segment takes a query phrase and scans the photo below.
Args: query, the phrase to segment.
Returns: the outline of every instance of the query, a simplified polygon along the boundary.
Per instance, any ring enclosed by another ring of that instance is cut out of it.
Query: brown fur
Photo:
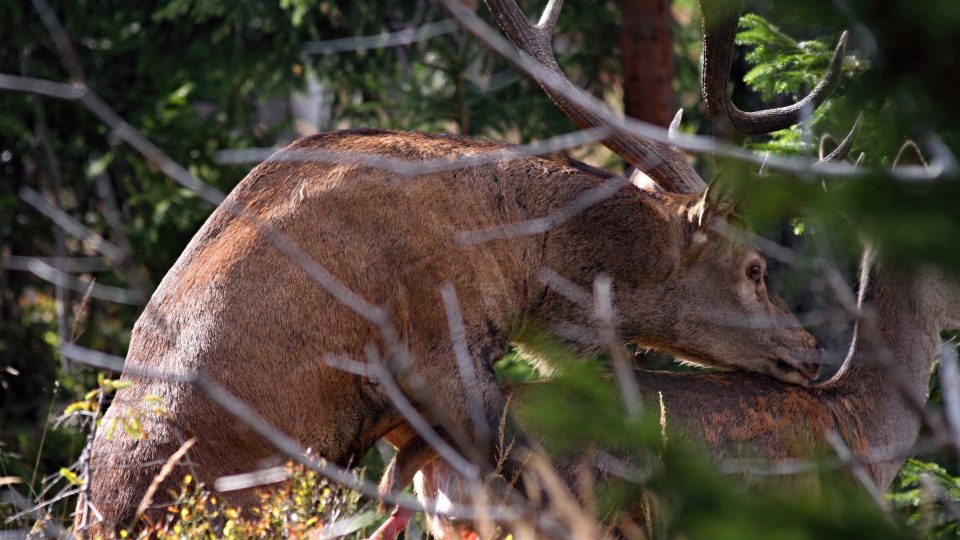
[[[839,433],[853,453],[864,460],[864,467],[877,487],[885,491],[908,456],[919,431],[919,419],[902,397],[901,391],[911,392],[921,403],[926,399],[927,387],[942,330],[960,328],[960,288],[947,276],[928,267],[907,273],[880,270],[864,285],[860,307],[875,318],[877,331],[859,328],[851,352],[849,372],[833,387],[818,389],[799,388],[750,373],[685,374],[644,372],[636,380],[650,407],[663,407],[667,427],[703,442],[716,460],[745,458],[763,460],[816,459],[834,452],[825,437],[831,431]],[[422,474],[417,481],[420,498],[452,490],[458,485],[450,469],[433,454],[422,450],[421,441],[411,440],[401,447],[389,469],[413,476],[419,464]],[[781,483],[810,486],[818,481],[815,474],[780,477]],[[381,491],[388,491],[408,479],[395,472],[381,484]],[[428,515],[428,524],[437,531],[452,530],[443,518]],[[890,354],[894,364],[888,368],[880,364],[880,357]],[[556,464],[562,473],[571,467],[563,458]],[[641,514],[632,517],[643,524],[648,518]],[[886,452],[888,457],[878,459],[872,452]]]
[[[562,157],[528,157],[409,178],[368,166],[271,159],[256,167],[231,193],[226,204],[241,205],[284,235],[355,293],[389,312],[390,323],[413,358],[410,369],[448,418],[429,418],[473,433],[466,395],[480,394],[489,423],[495,426],[505,402],[489,366],[503,354],[512,328],[527,317],[549,326],[564,324],[593,328],[592,316],[541,284],[537,273],[546,266],[587,289],[602,272],[613,277],[621,336],[704,361],[766,372],[801,384],[809,378],[783,366],[804,367],[816,342],[744,272],[749,263],[762,260],[753,248],[722,241],[700,221],[709,214],[696,196],[653,194],[628,186],[547,232],[470,246],[458,244],[453,235],[550,215],[590,189],[610,180],[610,175]],[[387,345],[377,328],[330,295],[250,224],[221,207],[213,213],[160,285],[133,330],[127,368],[203,374],[253,408],[260,416],[322,457],[341,465],[355,463],[375,441],[404,422],[376,382],[332,368],[324,359],[333,354],[364,362],[363,348],[371,343],[385,355]],[[157,495],[178,484],[188,466],[201,482],[254,469],[277,455],[269,443],[234,421],[194,386],[125,375],[131,386],[119,391],[105,418],[107,425],[156,396],[167,411],[142,418],[146,438],[137,441],[122,433],[96,436],[91,455],[91,502],[104,517],[99,531],[130,523],[142,495],[163,462],[187,437],[199,438],[179,473],[171,474]],[[317,149],[374,154],[413,162],[469,156],[504,148],[500,144],[459,137],[357,129],[314,136],[293,143],[291,150]],[[477,365],[478,387],[467,392],[457,372],[439,287],[450,282],[459,295],[470,353]],[[424,394],[412,391],[411,377],[399,377],[401,388],[425,411]],[[231,504],[252,503],[252,493],[228,493]],[[751,318],[766,321],[761,329],[729,324]]]

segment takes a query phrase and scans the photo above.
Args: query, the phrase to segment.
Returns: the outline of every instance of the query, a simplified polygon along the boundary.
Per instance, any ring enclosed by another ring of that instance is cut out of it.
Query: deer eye
[[[753,281],[758,284],[762,281],[763,277],[763,271],[762,267],[758,264],[751,264],[747,270],[747,277]]]

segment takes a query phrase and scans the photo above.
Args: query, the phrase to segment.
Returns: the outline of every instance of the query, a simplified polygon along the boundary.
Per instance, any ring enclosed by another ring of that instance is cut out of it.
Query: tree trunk
[[[620,34],[620,46],[623,65],[623,76],[625,112],[628,116],[666,127],[675,113],[674,107],[673,76],[674,71],[671,36],[672,17],[669,0],[620,0],[623,22]]]

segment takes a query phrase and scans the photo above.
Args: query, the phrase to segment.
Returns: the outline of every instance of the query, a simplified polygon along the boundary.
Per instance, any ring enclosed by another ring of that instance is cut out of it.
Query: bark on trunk
[[[620,35],[620,43],[623,71],[625,112],[628,116],[666,127],[675,113],[673,82],[674,71],[671,38],[671,15],[669,0],[621,0],[623,23]]]

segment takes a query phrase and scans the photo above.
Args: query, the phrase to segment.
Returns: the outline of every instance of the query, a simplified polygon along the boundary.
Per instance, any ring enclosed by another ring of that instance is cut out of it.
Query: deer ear
[[[698,231],[702,231],[713,222],[719,219],[727,219],[737,211],[736,203],[729,195],[729,191],[723,189],[715,180],[701,193],[690,214],[692,224]]]
[[[694,217],[698,229],[702,229],[715,219],[721,219],[726,218],[735,212],[736,208],[735,202],[731,196],[728,190],[723,189],[722,183],[715,179],[702,193],[695,207]]]
[[[737,203],[732,191],[725,186],[723,180],[718,177],[711,182],[703,192],[703,202],[704,214],[700,222],[701,227],[712,219],[726,218],[737,211]]]

